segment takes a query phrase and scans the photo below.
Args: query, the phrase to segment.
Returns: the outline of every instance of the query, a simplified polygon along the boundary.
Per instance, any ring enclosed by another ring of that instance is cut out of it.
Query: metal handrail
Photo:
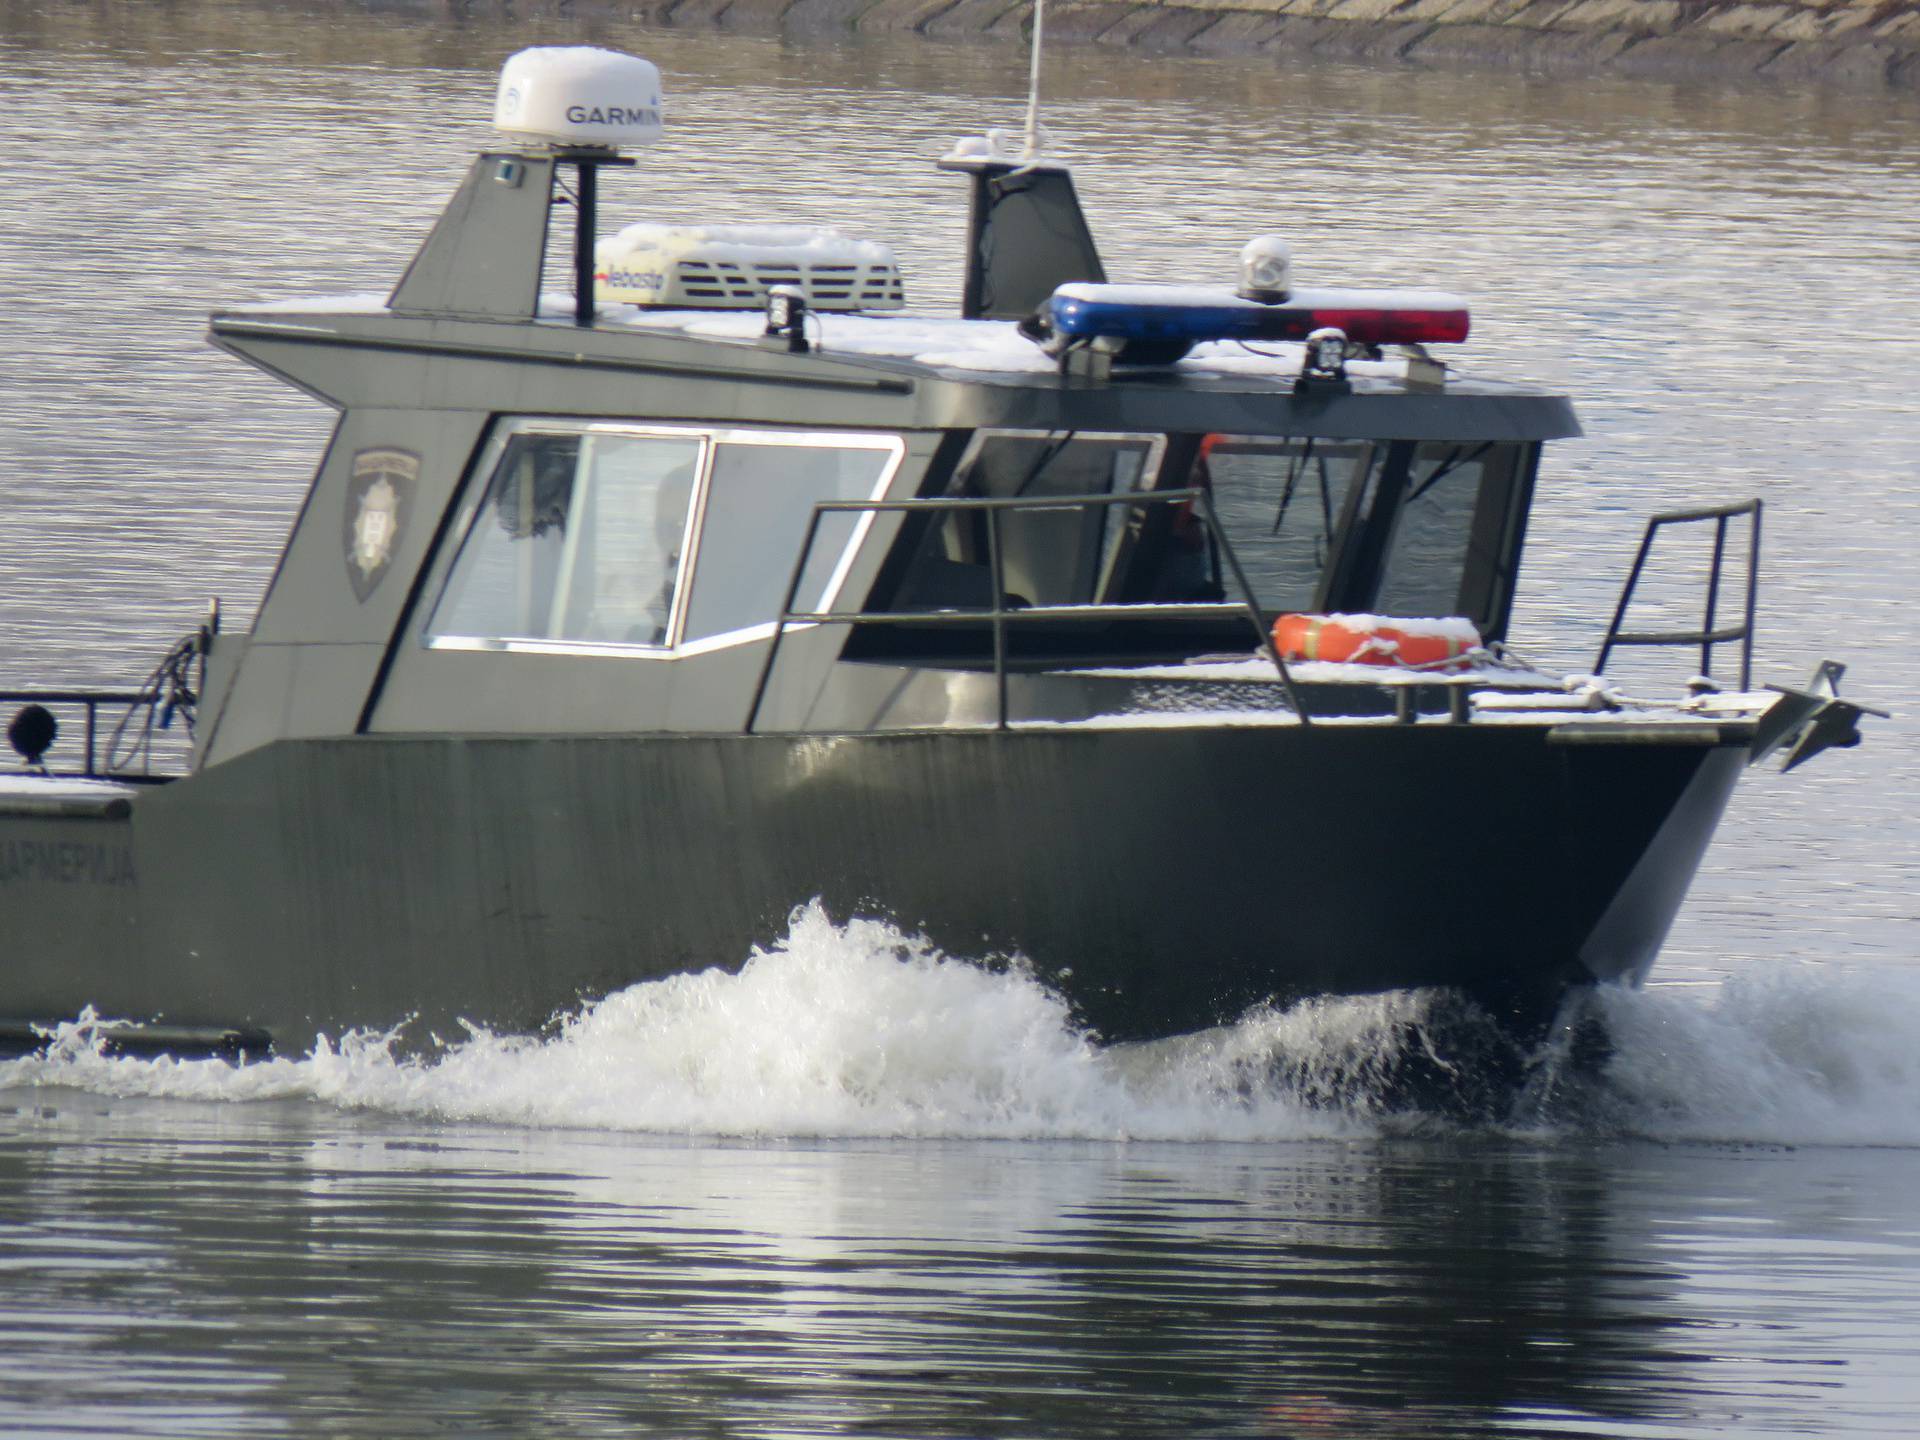
[[[142,691],[39,689],[0,690],[0,704],[22,703],[84,707],[86,719],[84,748],[85,752],[84,778],[101,778],[96,762],[99,707],[106,705],[121,705],[131,710],[149,697]]]
[[[1201,487],[1110,495],[1011,497],[932,497],[898,500],[835,500],[816,502],[789,580],[743,728],[745,733],[753,733],[787,628],[795,624],[842,624],[852,628],[868,624],[960,625],[987,622],[992,628],[997,705],[996,730],[1008,729],[1007,624],[1049,620],[1069,622],[1149,617],[1200,618],[1228,613],[1244,614],[1255,628],[1259,647],[1273,663],[1290,707],[1305,726],[1312,723],[1283,657],[1274,646],[1269,626],[1215,510],[1210,492]],[[1006,607],[999,518],[1007,511],[1075,510],[1103,506],[1140,507],[1191,502],[1201,515],[1244,600],[1196,604],[1155,603]],[[852,612],[796,611],[793,607],[824,515],[839,513],[948,513],[980,510],[986,514],[991,607],[971,610]]]
[[[1715,645],[1741,641],[1740,690],[1750,690],[1763,504],[1759,497],[1747,501],[1658,514],[1650,517],[1594,666],[1594,675],[1600,675],[1615,645],[1700,645],[1702,675],[1710,678]],[[1715,521],[1714,538],[1701,627],[1697,630],[1626,632],[1621,628],[1660,526]],[[1743,618],[1738,624],[1715,626],[1730,521],[1744,515],[1750,517]]]

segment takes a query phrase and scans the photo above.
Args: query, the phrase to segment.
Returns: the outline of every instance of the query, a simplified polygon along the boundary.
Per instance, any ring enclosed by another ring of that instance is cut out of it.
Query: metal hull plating
[[[1168,1036],[1223,1022],[1261,1001],[1447,984],[1512,1014],[1535,1019],[1574,983],[1640,978],[1665,934],[1745,757],[1745,738],[1700,726],[1689,739],[1610,738],[1600,726],[1426,724],[822,736],[452,737],[286,740],[135,798],[130,814],[79,820],[0,814],[0,847],[60,840],[73,864],[12,874],[0,888],[0,922],[10,939],[0,1021],[52,1021],[91,1005],[104,1017],[269,1033],[280,1050],[304,1051],[316,1033],[416,1019],[444,1035],[462,1018],[519,1031],[628,984],[710,966],[732,968],[785,929],[792,908],[818,896],[834,916],[883,914],[961,957],[1022,953],[1108,1039]]]

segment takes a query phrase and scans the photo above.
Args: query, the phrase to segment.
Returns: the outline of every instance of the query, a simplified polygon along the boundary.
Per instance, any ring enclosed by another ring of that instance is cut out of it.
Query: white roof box
[[[598,243],[595,255],[598,299],[663,308],[762,309],[772,285],[798,286],[811,309],[819,311],[888,310],[904,306],[903,286],[891,249],[885,245],[853,239],[830,229],[798,225],[758,224],[687,226],[640,223]]]
[[[648,145],[659,138],[662,122],[662,95],[658,68],[642,58],[596,47],[535,47],[513,54],[502,67],[493,124],[499,131],[559,146],[617,149]]]

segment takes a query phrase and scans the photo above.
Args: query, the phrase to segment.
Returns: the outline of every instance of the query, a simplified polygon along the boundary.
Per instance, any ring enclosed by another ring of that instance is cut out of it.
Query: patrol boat
[[[642,58],[572,47],[521,52],[502,71],[495,120],[504,142],[479,156],[392,294],[239,308],[211,318],[212,343],[336,407],[340,419],[250,634],[221,631],[217,611],[136,690],[8,692],[23,772],[0,783],[0,1025],[17,1045],[82,1012],[112,1019],[122,1048],[294,1053],[354,1027],[532,1029],[623,986],[744,960],[802,905],[889,917],[961,957],[1021,957],[1105,1039],[1171,1037],[1309,996],[1445,986],[1519,1025],[1540,1023],[1571,988],[1646,975],[1743,766],[1856,741],[1860,709],[1834,694],[1835,665],[1804,691],[1756,690],[1750,677],[1759,502],[1655,517],[1705,534],[1714,559],[1698,628],[1631,631],[1629,582],[1594,674],[1571,683],[1530,670],[1503,647],[1544,444],[1579,433],[1569,401],[1541,389],[1460,379],[1427,348],[1466,340],[1468,307],[1450,294],[1298,286],[1282,241],[1249,241],[1239,276],[1187,287],[1110,283],[1066,168],[1003,136],[965,142],[943,161],[970,195],[959,315],[911,316],[884,246],[790,227],[647,223],[600,238],[600,187],[660,131],[659,73]],[[114,771],[98,738],[117,710],[193,722],[192,756],[175,776]],[[1629,701],[1604,676],[1608,651],[1641,642],[1697,649],[1700,676],[1666,705]],[[571,288],[542,294],[550,247]]]

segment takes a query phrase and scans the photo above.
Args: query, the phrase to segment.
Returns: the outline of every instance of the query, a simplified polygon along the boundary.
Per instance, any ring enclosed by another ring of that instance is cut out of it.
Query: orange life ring
[[[1275,647],[1286,661],[1319,661],[1400,667],[1445,669],[1464,663],[1466,655],[1483,644],[1476,630],[1462,621],[1450,627],[1453,633],[1442,634],[1411,632],[1389,619],[1367,616],[1286,613],[1276,618],[1271,635]]]

